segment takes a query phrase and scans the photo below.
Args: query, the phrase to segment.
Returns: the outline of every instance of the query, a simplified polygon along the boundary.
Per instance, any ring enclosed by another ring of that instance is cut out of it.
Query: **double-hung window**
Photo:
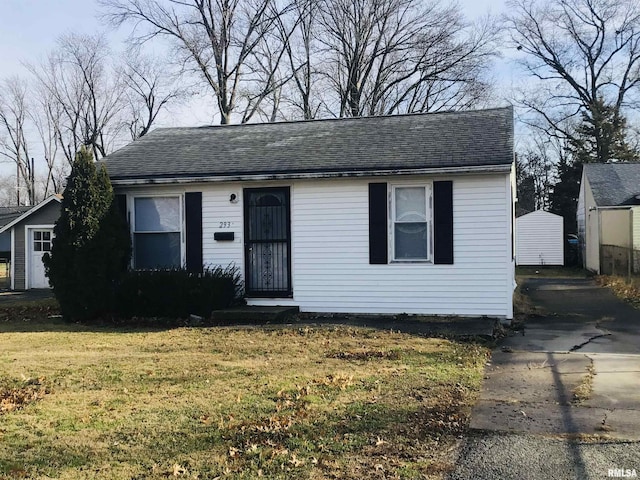
[[[134,197],[134,268],[139,269],[161,269],[178,267],[182,266],[181,245],[182,224],[181,205],[181,198],[177,196],[165,196],[161,197]]]
[[[392,243],[393,257],[394,261],[430,261],[432,248],[431,233],[432,226],[431,201],[431,185],[394,186],[392,194],[392,213],[391,218],[393,225],[393,239]]]

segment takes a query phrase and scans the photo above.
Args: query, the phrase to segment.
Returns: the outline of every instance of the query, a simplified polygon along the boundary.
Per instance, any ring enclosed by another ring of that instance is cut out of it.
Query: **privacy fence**
[[[601,267],[601,273],[608,275],[630,275],[640,273],[640,250],[636,250],[632,248],[613,245],[601,245],[600,255]]]

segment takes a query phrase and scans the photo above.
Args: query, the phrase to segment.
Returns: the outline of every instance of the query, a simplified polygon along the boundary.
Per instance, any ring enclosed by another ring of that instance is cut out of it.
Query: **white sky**
[[[92,33],[98,30],[103,30],[104,26],[98,17],[101,9],[95,0],[0,0],[0,77],[21,71],[21,61],[35,62],[53,47],[57,37],[68,32]],[[490,12],[498,15],[504,8],[504,0],[462,0],[458,2],[468,18],[473,19]],[[122,32],[112,33],[110,37],[118,49],[118,41],[125,37],[125,26]]]
[[[54,48],[58,37],[71,32],[90,34],[100,31],[105,31],[106,27],[99,17],[101,9],[95,0],[0,0],[0,80],[13,75],[26,76],[25,62],[37,64],[50,51]],[[196,98],[192,103],[174,107],[170,113],[163,116],[155,126],[192,126],[212,123],[211,109],[202,106],[202,98]],[[473,20],[488,13],[499,14],[504,11],[504,0],[460,0],[459,5],[469,20]],[[507,58],[495,62],[494,76],[499,86],[497,91],[506,93],[517,79]],[[114,51],[123,50],[123,44],[131,25],[125,25],[118,31],[107,31],[107,37]],[[5,170],[0,167],[0,174]]]
[[[36,63],[55,47],[57,38],[67,33],[73,32],[89,34],[106,30],[104,23],[98,18],[102,10],[95,0],[0,0],[0,79],[15,75],[25,75],[23,62]],[[504,9],[504,0],[459,0],[460,7],[469,19],[474,19],[487,13],[500,14]],[[108,31],[107,36],[115,52],[121,50],[131,25],[125,25],[118,31]],[[505,71],[504,62],[498,62],[496,74],[500,75],[500,83],[511,80],[503,78]],[[194,121],[186,114],[184,121],[190,124]]]

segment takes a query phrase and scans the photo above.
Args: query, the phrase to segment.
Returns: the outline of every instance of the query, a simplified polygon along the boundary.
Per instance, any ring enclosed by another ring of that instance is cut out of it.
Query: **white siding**
[[[640,207],[631,207],[632,215],[632,231],[633,253],[633,269],[634,273],[640,273]]]
[[[584,267],[592,272],[600,273],[600,214],[597,207],[587,178],[583,171],[581,187],[581,194],[583,198],[583,206],[585,231],[583,249]]]
[[[640,207],[631,207],[632,215],[632,224],[633,250],[640,250]]]
[[[298,305],[302,311],[313,312],[459,315],[512,317],[513,270],[510,232],[511,198],[509,175],[465,175],[446,178],[426,178],[398,181],[394,178],[299,180],[288,182],[267,182],[239,184],[208,184],[189,186],[189,191],[203,191],[203,255],[205,264],[235,265],[244,268],[242,187],[259,187],[289,185],[291,189],[293,299],[250,299],[248,303],[254,305]],[[372,181],[407,184],[430,182],[434,180],[453,180],[454,230],[454,265],[435,265],[426,263],[369,265],[368,183]],[[230,222],[236,239],[232,242],[216,242],[213,238],[214,232],[220,231],[220,222]],[[235,204],[229,201],[231,193],[236,193],[238,200]],[[131,189],[126,192],[131,194],[141,189]]]
[[[244,266],[243,255],[243,221],[242,186],[238,184],[222,184],[202,188],[203,196],[202,200],[203,214],[203,260],[206,265],[219,265],[226,266],[233,263],[242,273]],[[234,241],[214,241],[214,232],[230,232],[234,233]],[[231,194],[237,195],[233,204],[230,200]]]
[[[540,210],[522,216],[516,219],[516,265],[564,265],[563,217]]]
[[[586,257],[586,252],[585,248],[586,242],[586,231],[587,227],[586,222],[586,177],[583,169],[580,186],[576,213],[577,231],[578,240],[582,258],[583,260],[583,267]]]
[[[292,232],[294,301],[303,311],[357,313],[424,313],[446,315],[490,315],[511,317],[511,265],[509,227],[508,179],[504,176],[454,177],[454,265],[408,264],[370,265],[368,246],[368,179],[301,181],[292,185]],[[274,304],[278,301],[254,300],[253,304]],[[416,183],[434,180],[425,178],[412,181]],[[374,180],[394,183],[394,178]],[[405,179],[396,183],[407,184]]]

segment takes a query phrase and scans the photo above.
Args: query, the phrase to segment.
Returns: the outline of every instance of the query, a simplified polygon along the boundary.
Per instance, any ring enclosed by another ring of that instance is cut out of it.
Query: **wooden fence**
[[[640,273],[640,250],[635,250],[631,248],[612,245],[601,245],[600,254],[600,270],[602,274],[610,275],[631,276],[629,275]]]

